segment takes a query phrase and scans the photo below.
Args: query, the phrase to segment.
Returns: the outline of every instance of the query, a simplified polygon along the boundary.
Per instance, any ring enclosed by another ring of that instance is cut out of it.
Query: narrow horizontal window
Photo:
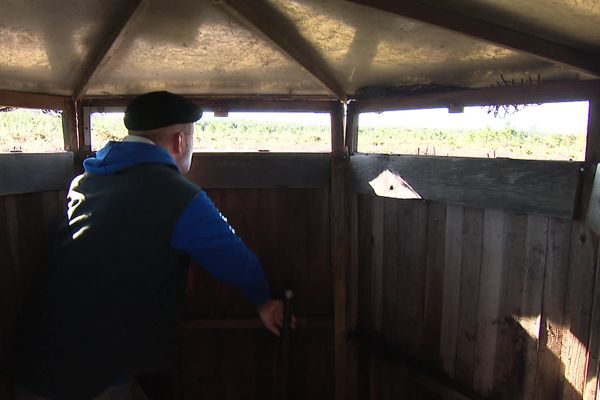
[[[196,123],[195,132],[195,151],[204,152],[331,152],[330,115],[327,113],[276,113],[256,112],[250,113],[230,112],[227,117],[215,117],[213,113],[205,113],[201,120]]]
[[[194,151],[199,152],[331,152],[330,116],[328,113],[244,113],[232,112],[226,117],[215,117],[212,112],[205,112],[202,117],[195,125]],[[123,112],[93,112],[90,117],[92,149],[98,150],[111,140],[120,141],[128,134],[123,122]]]
[[[379,113],[364,113],[359,116],[359,129],[357,145],[358,152],[369,153],[490,158],[503,158],[549,160],[568,160],[579,161],[584,160],[589,106],[588,102],[571,102],[567,103],[547,103],[539,105],[524,105],[492,107],[467,107],[452,113],[445,109],[410,110]]]

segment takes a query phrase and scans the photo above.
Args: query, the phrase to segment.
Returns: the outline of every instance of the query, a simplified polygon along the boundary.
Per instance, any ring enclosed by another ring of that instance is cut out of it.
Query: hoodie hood
[[[175,161],[165,149],[156,145],[137,142],[120,142],[110,141],[107,145],[96,153],[96,156],[84,160],[83,165],[86,172],[96,175],[109,175],[136,165],[145,163],[164,164],[178,170]]]

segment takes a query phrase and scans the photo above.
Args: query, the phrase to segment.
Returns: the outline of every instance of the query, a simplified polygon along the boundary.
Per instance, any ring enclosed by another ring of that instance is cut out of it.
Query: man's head
[[[202,114],[201,108],[185,98],[165,91],[148,93],[135,98],[128,106],[125,112],[124,123],[130,134],[142,136],[165,148],[174,159],[181,173],[185,174],[190,170],[193,147],[194,122],[201,118]]]

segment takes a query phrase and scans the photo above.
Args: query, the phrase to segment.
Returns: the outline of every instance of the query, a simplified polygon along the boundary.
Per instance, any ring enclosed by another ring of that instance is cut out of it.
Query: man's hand
[[[270,300],[257,307],[258,314],[265,327],[275,335],[280,337],[280,328],[282,328],[283,322],[283,302],[280,300]],[[291,322],[292,328],[295,328],[296,322],[294,317],[292,315],[292,320]]]

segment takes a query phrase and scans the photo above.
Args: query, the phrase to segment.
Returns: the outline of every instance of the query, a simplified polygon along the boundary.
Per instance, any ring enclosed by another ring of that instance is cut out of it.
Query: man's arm
[[[171,239],[171,245],[175,248],[188,254],[210,274],[218,280],[240,289],[245,295],[257,308],[258,313],[266,328],[278,336],[283,316],[283,308],[281,302],[276,300],[271,300],[267,279],[258,259],[246,246],[227,222],[226,218],[220,213],[206,194],[202,191],[187,206],[178,220]]]

